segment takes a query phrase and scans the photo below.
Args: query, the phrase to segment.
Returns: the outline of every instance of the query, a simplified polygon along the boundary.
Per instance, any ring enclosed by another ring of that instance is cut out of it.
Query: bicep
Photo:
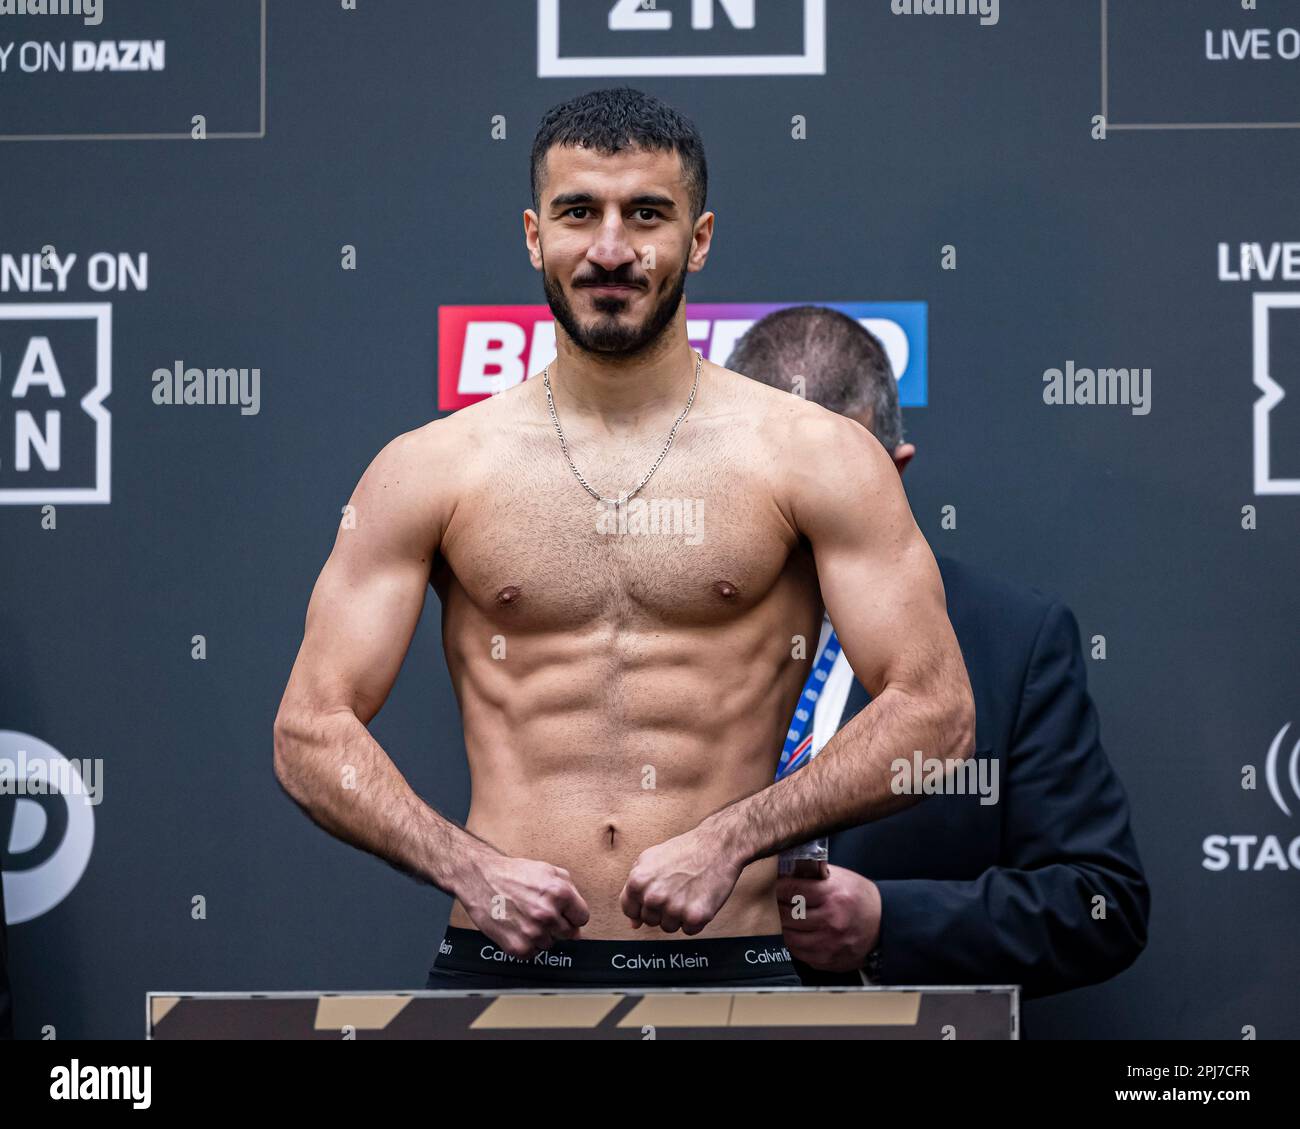
[[[934,556],[915,522],[894,463],[877,440],[857,424],[839,420],[826,444],[836,455],[821,464],[838,468],[833,482],[810,475],[802,481],[796,514],[801,531],[810,539],[825,607],[855,674],[874,698],[886,684],[917,689],[943,673],[959,651],[947,614],[943,585]]]
[[[315,711],[350,709],[365,723],[378,712],[394,683],[423,609],[433,555],[437,551],[443,525],[435,495],[418,487],[432,476],[421,472],[421,446],[413,433],[396,438],[376,457],[357,485],[330,555],[316,583],[308,607],[303,640],[285,697]]]

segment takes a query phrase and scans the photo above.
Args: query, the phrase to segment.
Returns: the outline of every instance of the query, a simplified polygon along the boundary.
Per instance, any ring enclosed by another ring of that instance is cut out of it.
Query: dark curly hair
[[[707,165],[702,140],[692,122],[660,99],[628,87],[594,90],[551,108],[540,123],[531,151],[531,187],[533,208],[540,213],[540,194],[546,171],[546,155],[553,146],[583,146],[610,156],[628,148],[678,152],[690,202],[692,227],[705,210],[707,190]]]

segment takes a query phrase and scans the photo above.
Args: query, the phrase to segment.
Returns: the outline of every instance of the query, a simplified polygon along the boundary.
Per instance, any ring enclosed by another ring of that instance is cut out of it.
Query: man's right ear
[[[901,476],[916,452],[915,444],[901,443],[890,453]]]
[[[526,209],[523,214],[525,242],[531,263],[535,270],[541,270],[542,266],[540,254],[540,219],[532,209]],[[530,229],[529,216],[532,220],[532,230],[537,231],[537,247],[535,248],[530,236]]]

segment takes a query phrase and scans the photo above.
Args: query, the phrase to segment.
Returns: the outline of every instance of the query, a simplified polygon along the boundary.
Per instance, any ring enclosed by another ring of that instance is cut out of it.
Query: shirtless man
[[[365,471],[309,603],[304,638],[275,722],[275,771],[284,788],[324,829],[454,896],[451,922],[426,986],[796,984],[774,895],[777,852],[830,831],[880,818],[916,800],[890,790],[895,757],[970,755],[974,729],[973,700],[934,558],[914,522],[891,459],[865,427],[704,360],[687,342],[684,277],[704,267],[713,233],[702,144],[691,123],[656,99],[625,89],[591,92],[549,112],[533,145],[534,207],[523,214],[527,247],[556,318],[557,358],[542,376],[393,439]],[[444,652],[463,718],[473,800],[463,829],[418,798],[366,727],[388,697],[432,584],[441,599]],[[824,600],[847,656],[874,699],[808,766],[773,785],[778,754],[818,640]],[[639,503],[693,516],[693,528],[638,525]]]

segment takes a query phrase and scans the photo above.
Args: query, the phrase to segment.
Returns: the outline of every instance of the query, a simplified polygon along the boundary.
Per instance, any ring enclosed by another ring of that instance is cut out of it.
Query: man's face
[[[534,266],[542,271],[545,292],[554,316],[578,348],[597,353],[634,354],[656,340],[677,314],[684,292],[685,274],[702,268],[712,231],[713,214],[707,212],[691,227],[689,202],[678,153],[629,149],[612,156],[570,146],[551,148],[547,155],[547,175],[540,188],[540,216],[530,210],[525,213],[526,238]]]

